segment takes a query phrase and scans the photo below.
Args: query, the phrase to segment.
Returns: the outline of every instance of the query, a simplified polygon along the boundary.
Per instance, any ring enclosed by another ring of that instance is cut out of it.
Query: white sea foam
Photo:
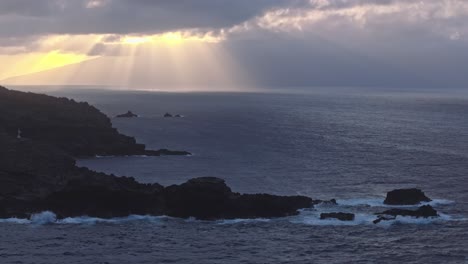
[[[53,224],[72,225],[92,225],[100,223],[109,224],[115,224],[138,221],[144,221],[157,224],[162,222],[165,219],[178,219],[173,217],[163,216],[133,215],[125,217],[112,218],[108,219],[86,216],[74,217],[70,217],[62,219],[58,219],[54,212],[47,211],[32,215],[30,219],[11,218],[5,219],[0,219],[0,223],[24,224],[43,225]],[[337,219],[320,219],[320,214],[326,212],[331,212],[328,210],[305,209],[300,211],[300,215],[278,219],[282,221],[288,221],[292,223],[321,226],[345,226],[368,225],[374,225],[373,221],[378,217],[373,213],[369,213],[355,212],[355,219],[352,221],[341,221]],[[396,224],[427,224],[451,221],[468,221],[467,218],[452,216],[443,213],[439,213],[440,217],[425,218],[421,218],[397,216],[394,220],[381,221],[377,226],[388,226]],[[219,225],[243,224],[276,221],[277,219],[257,218],[252,219],[230,219],[214,221],[213,223]],[[193,218],[189,218],[182,221],[189,222],[208,222]],[[339,210],[345,212],[347,210]]]
[[[13,218],[9,218],[5,219],[0,219],[0,223],[6,223],[23,224],[29,224],[30,222],[31,221],[27,219]]]
[[[166,218],[163,216],[157,216],[137,215],[129,215],[131,216],[124,217],[112,218],[108,219],[92,217],[86,216],[65,218],[57,221],[58,224],[86,224],[107,223],[117,223],[137,221],[141,221],[158,222],[163,218]]]
[[[37,214],[33,214],[30,219],[31,223],[36,225],[51,224],[57,222],[57,218],[55,214],[53,212],[47,211],[45,211]]]
[[[320,226],[351,226],[367,224],[371,223],[376,218],[374,215],[366,214],[355,214],[355,219],[352,221],[341,221],[337,219],[320,219],[320,213],[317,213],[311,214],[302,214],[296,217],[291,218],[290,222],[298,224],[302,224]]]
[[[220,225],[239,224],[249,223],[266,222],[270,222],[271,220],[272,219],[260,218],[248,219],[244,219],[238,218],[240,219],[229,219],[216,221],[216,223]]]
[[[127,155],[121,156],[109,155],[105,156],[95,155],[95,158],[100,159],[107,159],[123,157],[127,158],[131,157],[142,158],[147,158],[152,156],[144,155]]]
[[[320,219],[320,214],[324,212],[316,211],[302,211],[300,215],[290,218],[290,222],[298,224],[302,224],[318,226],[346,226],[367,225],[387,227],[396,224],[428,224],[444,222],[451,221],[464,221],[464,219],[458,218],[454,218],[450,215],[439,213],[439,217],[420,218],[412,217],[408,217],[398,216],[393,220],[388,220],[382,221],[378,224],[374,224],[373,221],[377,219],[377,215],[370,213],[355,213],[355,219],[352,221],[341,221],[337,219]]]
[[[425,205],[429,205],[433,206],[444,205],[454,204],[455,202],[450,200],[442,199],[434,199],[430,202],[425,202],[415,205],[390,205],[384,204],[384,199],[382,198],[358,198],[356,199],[341,199],[337,200],[337,204],[339,205],[350,206],[359,206],[382,207],[415,207]]]
[[[70,217],[62,219],[57,219],[57,215],[49,211],[45,211],[40,213],[34,214],[28,219],[12,218],[4,219],[0,219],[0,223],[30,224],[38,225],[55,224],[68,224],[87,225],[91,225],[99,223],[108,223],[113,224],[126,222],[139,221],[146,221],[154,223],[159,223],[162,219],[167,218],[171,218],[166,216],[158,216],[136,215],[132,215],[125,217],[120,217],[107,219],[94,217],[85,216],[75,217]]]

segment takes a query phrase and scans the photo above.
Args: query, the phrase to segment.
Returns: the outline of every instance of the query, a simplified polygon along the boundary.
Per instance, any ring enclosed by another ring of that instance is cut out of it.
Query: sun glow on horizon
[[[46,53],[33,53],[22,55],[0,55],[2,63],[0,66],[0,80],[6,79],[19,76],[26,75],[49,70],[86,61],[93,58],[92,56],[87,56],[86,54],[64,53],[56,50]]]
[[[162,34],[148,35],[100,35],[78,36],[54,36],[44,40],[44,46],[52,51],[38,54],[27,60],[18,60],[18,58],[28,58],[27,54],[14,56],[9,59],[13,61],[17,60],[14,70],[5,71],[0,67],[0,80],[7,80],[6,84],[19,85],[99,85],[119,87],[138,87],[151,90],[165,89],[167,90],[186,89],[193,87],[213,87],[208,89],[222,90],[228,87],[232,91],[238,82],[245,82],[249,79],[236,62],[220,44],[223,40],[222,36],[207,34],[193,34],[185,32],[167,32]]]

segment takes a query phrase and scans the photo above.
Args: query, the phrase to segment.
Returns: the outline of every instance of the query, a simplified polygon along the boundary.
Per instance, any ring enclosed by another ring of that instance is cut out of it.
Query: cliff
[[[76,102],[71,99],[54,97],[45,95],[15,91],[0,87],[0,130],[13,137],[17,137],[19,130],[22,138],[46,143],[57,147],[74,156],[113,155],[166,155],[171,154],[186,155],[191,153],[185,152],[169,153],[166,149],[163,153],[155,151],[147,151],[144,144],[137,144],[134,138],[120,134],[112,125],[111,120],[104,114],[94,107],[85,102]]]

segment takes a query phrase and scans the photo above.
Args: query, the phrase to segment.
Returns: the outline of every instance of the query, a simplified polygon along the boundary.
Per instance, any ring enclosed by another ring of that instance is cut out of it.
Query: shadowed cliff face
[[[145,154],[145,146],[141,144],[136,144],[135,139],[121,134],[113,127],[109,118],[94,107],[84,102],[79,103],[66,98],[57,98],[45,95],[13,91],[0,87],[0,129],[12,137],[16,137],[20,129],[22,138],[49,143],[75,156],[110,155],[122,155]]]

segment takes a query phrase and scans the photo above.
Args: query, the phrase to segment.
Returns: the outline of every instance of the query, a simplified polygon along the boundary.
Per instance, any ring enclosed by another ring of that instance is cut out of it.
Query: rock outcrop
[[[170,186],[164,189],[163,196],[165,200],[166,214],[170,216],[186,218],[192,216],[201,219],[220,219],[239,218],[276,217],[294,215],[298,213],[298,209],[312,207],[312,199],[301,196],[294,196],[286,197],[263,194],[241,194],[232,192],[222,179],[211,177],[203,177],[190,180],[183,184]]]
[[[412,188],[414,189],[399,189],[388,192],[385,201],[384,199],[384,204],[391,205],[414,205],[418,204],[422,202],[429,202],[432,200],[426,196],[420,189]]]
[[[322,220],[327,219],[337,219],[343,221],[352,221],[355,219],[355,215],[352,213],[344,213],[340,212],[336,213],[334,212],[332,213],[323,213],[320,215],[320,219]]]
[[[394,208],[377,214],[378,218],[372,222],[376,224],[382,221],[387,220],[392,220],[396,219],[397,216],[407,216],[419,218],[422,218],[437,217],[438,215],[437,211],[431,206],[429,205],[425,205],[420,207],[416,210],[402,209],[398,208]]]

